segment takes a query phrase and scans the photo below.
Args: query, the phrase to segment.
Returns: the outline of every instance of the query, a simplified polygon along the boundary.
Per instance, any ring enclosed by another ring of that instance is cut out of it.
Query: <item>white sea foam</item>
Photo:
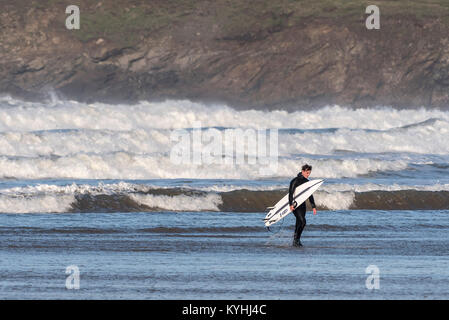
[[[220,195],[211,193],[206,195],[196,196],[178,195],[174,196],[160,195],[152,195],[132,194],[131,197],[134,201],[152,208],[158,208],[163,210],[178,211],[219,211],[219,206],[223,203]]]
[[[65,156],[83,153],[98,154],[104,154],[116,152],[123,152],[137,154],[151,154],[156,153],[169,152],[170,148],[170,137],[169,132],[157,130],[148,130],[140,129],[129,131],[95,130],[80,130],[75,130],[44,131],[26,132],[20,132],[16,131],[12,132],[0,133],[0,155],[14,156],[19,157],[60,156]]]
[[[219,211],[219,207],[222,203],[221,196],[215,193],[210,193],[198,195],[176,195],[172,196],[135,193],[137,191],[144,192],[154,188],[150,186],[131,184],[122,182],[120,183],[108,185],[102,184],[98,186],[80,185],[73,184],[68,186],[48,185],[42,184],[35,186],[15,187],[0,190],[0,213],[59,213],[71,211],[71,204],[76,202],[75,194],[88,194],[92,196],[106,194],[113,194],[117,193],[127,195],[139,204],[154,208],[165,210],[180,211]]]
[[[114,105],[99,103],[86,104],[74,101],[68,101],[56,100],[50,103],[23,102],[4,95],[0,100],[0,131],[29,131],[63,129],[72,128],[81,129],[126,131],[141,128],[157,128],[161,129],[186,128],[191,128],[194,122],[200,122],[203,127],[217,126],[222,127],[263,128],[297,128],[301,129],[324,128],[356,128],[383,130],[402,127],[426,121],[430,119],[439,119],[443,121],[449,121],[449,112],[437,110],[427,110],[423,108],[416,110],[399,110],[391,108],[350,109],[338,106],[329,106],[310,112],[310,110],[290,112],[277,110],[271,111],[259,111],[253,110],[237,111],[225,105],[209,105],[191,102],[187,100],[170,100],[162,102],[141,102],[137,104],[129,105],[122,104]]]
[[[354,192],[359,193],[377,191],[386,191],[390,192],[411,190],[418,191],[429,191],[433,192],[444,191],[449,191],[449,184],[418,185],[402,185],[396,184],[386,185],[371,183],[367,183],[365,184],[357,184],[353,185],[347,184],[323,184],[321,190],[329,193],[344,192]]]
[[[30,197],[18,195],[14,196],[0,195],[0,213],[60,213],[67,212],[72,207],[70,206],[75,200],[74,196],[67,195],[46,195]]]
[[[179,165],[171,162],[169,158],[162,156],[138,155],[128,154],[124,152],[117,153],[96,155],[92,154],[76,154],[72,156],[60,157],[16,158],[0,157],[0,178],[36,179],[55,178],[98,179],[168,179],[185,178],[208,179],[260,179],[260,166],[249,164],[215,164],[207,165],[185,164]],[[405,169],[409,163],[404,160],[387,160],[363,158],[359,159],[321,159],[300,158],[296,159],[282,159],[278,161],[278,169],[270,176],[275,177],[291,177],[296,175],[301,165],[306,162],[314,166],[314,177],[331,178],[352,177],[382,170],[396,171]]]
[[[70,211],[72,203],[76,202],[75,196],[79,194],[98,195],[110,195],[119,194],[126,195],[138,203],[149,207],[153,209],[158,208],[162,210],[179,211],[218,211],[223,202],[220,193],[238,190],[261,191],[286,190],[287,186],[278,184],[268,186],[254,185],[214,185],[194,186],[180,183],[177,187],[184,189],[200,191],[207,193],[196,194],[163,195],[147,194],[150,190],[171,188],[175,186],[161,186],[154,184],[148,184],[134,183],[121,181],[116,183],[100,183],[96,185],[80,184],[73,183],[68,185],[40,184],[6,188],[0,189],[0,213],[58,213]],[[356,185],[339,183],[335,184],[325,183],[315,194],[315,201],[318,206],[333,210],[346,210],[350,208],[354,201],[356,193],[379,191],[385,191],[389,192],[411,190],[422,191],[449,191],[449,184],[421,185],[385,185],[370,183]]]
[[[283,111],[238,111],[224,105],[208,105],[182,100],[149,103],[144,101],[133,105],[112,105],[101,103],[88,104],[54,99],[48,103],[25,102],[5,96],[0,99],[0,178],[12,177],[22,179],[61,178],[92,179],[157,179],[188,178],[211,179],[261,179],[260,164],[178,164],[171,162],[169,155],[175,143],[169,139],[174,128],[191,128],[196,121],[202,124],[206,133],[216,132],[218,127],[233,128],[292,128],[304,130],[280,131],[278,141],[279,157],[276,171],[263,177],[290,177],[296,174],[300,166],[305,162],[314,165],[314,176],[325,178],[355,177],[380,170],[400,171],[412,164],[433,161],[416,155],[437,155],[446,156],[449,152],[449,112],[422,109],[416,110],[398,110],[391,108],[353,109],[331,106],[312,111],[299,111],[291,113]],[[319,128],[336,128],[331,130],[312,131]],[[395,154],[387,158],[388,153]],[[223,159],[216,157],[217,162]]]
[[[146,193],[156,189],[169,189],[178,188],[192,191],[196,191],[217,193],[230,192],[238,190],[259,191],[275,191],[288,189],[288,185],[277,183],[270,185],[236,184],[213,184],[209,182],[207,185],[193,185],[181,183],[172,186],[143,183],[134,183],[121,181],[117,183],[103,183],[101,182],[96,185],[80,184],[74,183],[67,185],[41,184],[4,188],[0,189],[0,195],[4,195],[13,196],[18,195],[23,196],[64,195],[84,194],[97,195],[104,194],[108,195],[117,194]],[[449,184],[416,185],[384,184],[366,183],[362,184],[328,183],[324,183],[319,190],[327,193],[346,192],[354,192],[359,193],[375,191],[404,191],[408,190],[423,191],[431,191],[435,192],[442,191],[449,191]]]
[[[128,193],[139,192],[144,193],[154,189],[169,188],[166,186],[161,187],[156,185],[140,184],[121,181],[117,183],[105,183],[101,182],[95,185],[73,183],[68,185],[61,185],[41,183],[34,185],[29,185],[17,187],[9,187],[0,189],[0,195],[10,195],[35,196],[52,194],[53,195],[63,195],[86,194],[95,195],[104,194],[108,195],[120,193]]]
[[[353,202],[355,198],[355,192],[338,192],[330,193],[317,191],[314,197],[316,205],[320,207],[324,207],[330,210],[345,210],[349,209]]]
[[[280,154],[292,153],[315,154],[332,154],[336,151],[343,150],[347,152],[368,153],[406,153],[429,154],[439,154],[441,155],[449,153],[449,140],[444,137],[449,136],[449,121],[443,120],[439,120],[434,122],[408,128],[381,131],[353,130],[345,128],[338,129],[334,132],[308,132],[282,135],[279,139],[283,141],[280,145]]]
[[[169,154],[175,144],[170,138],[171,130],[161,129],[138,129],[126,131],[76,129],[75,130],[39,131],[28,132],[12,131],[0,133],[0,155],[14,157],[64,156],[82,153],[101,154],[120,152],[135,154]],[[437,121],[431,125],[400,130],[373,131],[340,129],[336,131],[328,132],[280,133],[278,140],[278,152],[280,156],[288,156],[294,154],[329,155],[339,151],[362,153],[388,153],[449,154],[449,142],[445,137],[449,135],[449,122],[443,121]],[[205,136],[218,129],[206,129],[203,136]],[[243,151],[247,156],[252,149],[245,147]],[[222,151],[227,147],[223,140]],[[204,142],[203,146],[207,146],[207,142]]]

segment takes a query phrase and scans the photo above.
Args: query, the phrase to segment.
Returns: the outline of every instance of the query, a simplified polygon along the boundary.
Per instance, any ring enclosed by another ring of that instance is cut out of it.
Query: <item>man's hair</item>
[[[312,166],[311,166],[307,164],[306,164],[302,166],[302,171],[309,171],[310,170],[311,171],[312,170]]]

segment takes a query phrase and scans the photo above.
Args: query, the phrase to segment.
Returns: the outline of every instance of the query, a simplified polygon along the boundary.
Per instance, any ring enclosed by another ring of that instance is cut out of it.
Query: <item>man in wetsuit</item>
[[[296,217],[295,234],[294,232],[293,246],[302,246],[300,240],[301,234],[306,224],[306,218],[305,220],[306,210],[306,201],[296,207],[294,202],[293,197],[296,187],[308,181],[308,177],[311,175],[312,166],[305,164],[302,168],[301,172],[290,182],[289,193],[289,203],[290,209]],[[309,202],[311,203],[313,210],[313,214],[316,215],[316,207],[313,196],[312,194],[309,198]]]

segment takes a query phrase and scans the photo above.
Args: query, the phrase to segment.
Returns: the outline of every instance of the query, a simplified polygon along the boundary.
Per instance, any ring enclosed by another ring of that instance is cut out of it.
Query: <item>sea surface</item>
[[[44,102],[27,102],[3,95],[0,99],[0,299],[449,299],[449,112],[436,109],[398,109],[387,107],[354,109],[336,106],[290,113],[280,110],[237,110],[225,105],[209,105],[183,100],[138,103],[133,105],[88,104],[54,97]],[[291,247],[295,218],[291,214],[267,230],[263,222],[267,210],[287,193],[289,182],[306,162],[314,167],[309,179],[326,179],[314,196],[318,209],[318,215],[308,214],[301,248]]]

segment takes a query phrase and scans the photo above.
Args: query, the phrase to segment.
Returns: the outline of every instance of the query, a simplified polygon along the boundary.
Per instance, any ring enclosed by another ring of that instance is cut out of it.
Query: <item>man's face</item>
[[[308,178],[310,176],[311,172],[311,170],[307,170],[307,171],[302,170],[302,175],[306,178]]]

